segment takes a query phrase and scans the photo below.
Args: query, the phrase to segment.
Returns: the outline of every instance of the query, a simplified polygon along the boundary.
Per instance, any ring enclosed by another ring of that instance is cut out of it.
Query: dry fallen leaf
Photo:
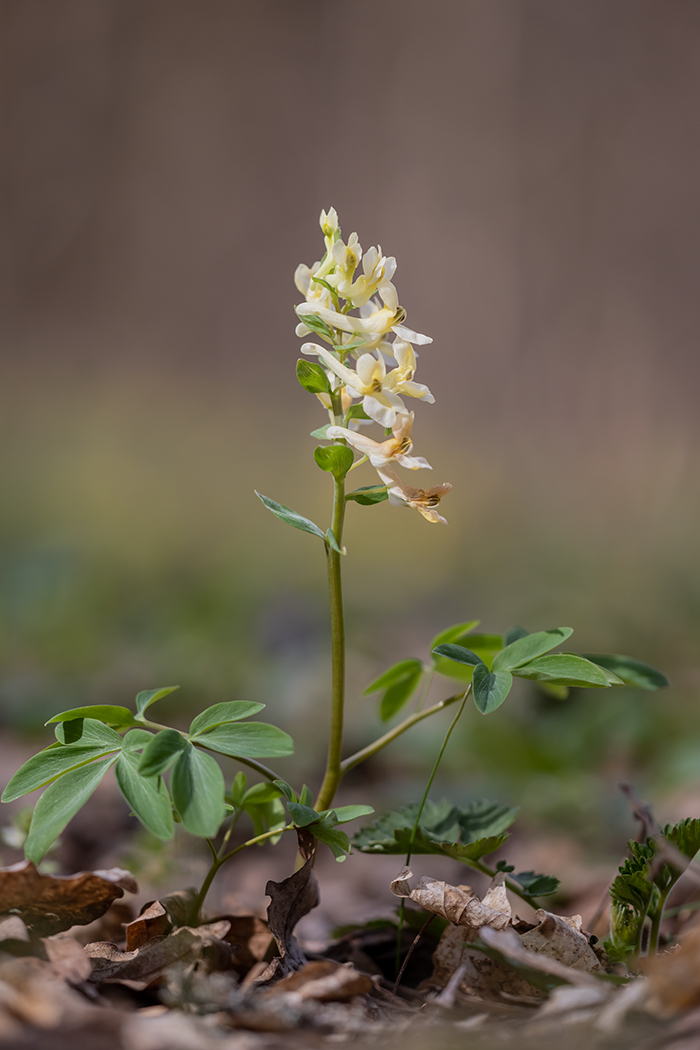
[[[573,984],[593,984],[596,980],[587,974],[603,972],[601,965],[581,927],[581,917],[566,918],[541,910],[536,913],[537,925],[518,924],[516,933],[502,873],[495,875],[482,902],[468,887],[457,887],[425,877],[412,890],[409,884],[412,872],[404,868],[390,886],[396,896],[406,897],[450,921],[433,956],[434,972],[427,984],[433,988],[450,988],[450,999],[459,991],[487,999],[515,998],[528,1002],[545,997],[547,993],[534,985],[509,964],[528,966],[530,970],[567,980]],[[479,940],[502,956],[495,958],[468,945]],[[459,971],[460,977],[455,986],[454,975]]]
[[[308,963],[299,970],[288,975],[279,981],[271,988],[263,990],[260,994],[268,996],[284,993],[295,993],[300,1000],[333,1001],[342,1001],[371,992],[373,987],[370,977],[357,971],[351,964],[341,964],[328,960]]]
[[[146,988],[161,976],[164,969],[178,962],[199,960],[207,949],[213,949],[218,956],[216,960],[217,965],[226,964],[230,958],[231,948],[224,940],[229,928],[227,920],[194,928],[182,927],[167,936],[154,938],[135,950],[122,952],[111,942],[95,942],[86,946],[85,950],[92,962],[92,983],[115,982],[123,983],[137,990]]]
[[[105,913],[115,899],[123,896],[125,890],[134,893],[138,890],[136,882],[129,872],[116,868],[104,871],[81,872],[71,876],[58,876],[40,873],[31,861],[25,861],[0,870],[0,901],[4,912],[18,913],[34,935],[47,936],[67,929],[74,925],[85,925]]]
[[[156,936],[163,936],[168,933],[172,925],[170,918],[160,901],[155,901],[149,906],[145,907],[137,918],[125,925],[125,932],[126,942],[125,949],[127,953],[137,949]]]
[[[397,896],[411,899],[425,909],[445,918],[454,924],[475,929],[488,925],[498,929],[505,929],[511,922],[511,911],[503,885],[504,877],[501,873],[495,877],[487,894],[483,901],[466,887],[458,887],[427,877],[422,877],[416,887],[411,890],[408,881],[414,873],[405,867],[391,884],[391,891]]]
[[[272,898],[268,910],[268,924],[277,944],[279,956],[273,959],[257,980],[257,984],[265,984],[277,980],[303,967],[307,961],[293,934],[294,929],[301,918],[318,905],[320,899],[318,885],[312,868],[315,849],[315,838],[305,830],[297,830],[299,851],[305,862],[302,867],[291,876],[279,883],[269,880],[264,891]]]

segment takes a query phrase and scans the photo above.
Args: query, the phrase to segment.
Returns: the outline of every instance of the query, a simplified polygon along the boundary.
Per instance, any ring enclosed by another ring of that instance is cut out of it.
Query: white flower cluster
[[[390,502],[415,508],[429,521],[447,523],[437,510],[441,498],[452,488],[449,484],[438,485],[426,490],[405,485],[394,470],[394,463],[412,470],[431,467],[424,458],[411,456],[414,413],[407,409],[403,397],[413,397],[433,404],[434,398],[427,386],[414,382],[417,355],[413,345],[429,344],[433,340],[404,326],[405,312],[399,305],[397,290],[392,282],[397,260],[383,255],[380,247],[371,247],[364,255],[356,233],[343,242],[335,208],[321,212],[320,223],[326,247],[324,258],[310,267],[300,264],[295,273],[295,284],[306,300],[295,308],[300,321],[296,330],[298,336],[319,335],[329,346],[306,341],[301,348],[304,354],[317,356],[328,378],[332,394],[318,394],[332,421],[326,432],[329,439],[345,441],[369,459],[386,486]],[[375,421],[392,435],[378,443],[355,429],[361,421]],[[362,274],[354,276],[361,262]],[[361,398],[361,408],[352,402]]]

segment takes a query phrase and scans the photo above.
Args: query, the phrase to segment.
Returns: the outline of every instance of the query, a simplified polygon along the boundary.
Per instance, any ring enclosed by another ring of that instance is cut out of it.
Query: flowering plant
[[[330,601],[332,667],[327,758],[324,777],[315,795],[306,785],[298,792],[262,760],[283,758],[294,750],[291,736],[271,724],[249,720],[265,705],[237,700],[216,704],[197,715],[186,731],[151,720],[150,707],[170,695],[175,687],[145,690],[137,696],[135,709],[108,704],[74,708],[53,716],[56,740],[20,768],[3,791],[6,802],[44,787],[34,811],[25,844],[26,857],[37,865],[110,768],[132,812],[156,837],[171,839],[177,823],[209,844],[213,863],[192,905],[192,921],[196,921],[218,868],[242,850],[294,830],[308,841],[326,843],[338,860],[345,860],[352,844],[339,825],[373,812],[369,805],[332,806],[343,776],[420,722],[455,704],[455,711],[421,802],[387,816],[355,836],[356,849],[377,853],[445,853],[485,873],[496,873],[483,859],[502,845],[517,810],[481,801],[465,809],[427,802],[438,764],[470,694],[480,714],[490,715],[506,700],[515,677],[533,681],[551,694],[564,698],[571,687],[607,688],[628,685],[654,690],[668,683],[658,671],[626,656],[553,652],[573,634],[568,626],[530,633],[517,626],[501,634],[476,634],[478,621],[456,624],[438,634],[431,643],[431,660],[401,659],[367,687],[365,694],[380,694],[380,717],[390,723],[414,697],[414,710],[354,754],[344,754],[345,640],[341,571],[346,510],[349,504],[370,507],[383,501],[417,510],[427,522],[447,524],[439,506],[452,487],[448,482],[423,488],[407,484],[397,470],[431,470],[426,458],[413,455],[414,412],[406,400],[435,402],[428,387],[415,381],[418,351],[433,340],[407,327],[394,282],[397,261],[373,247],[364,253],[355,232],[345,242],[333,207],[320,218],[325,250],[319,262],[297,267],[294,283],[304,298],[296,307],[298,336],[304,340],[296,371],[301,386],[319,400],[328,420],[313,433],[315,462],[333,480],[332,519],[325,530],[299,512],[258,493],[264,505],[282,521],[321,540],[326,555]],[[556,889],[557,879],[528,872],[505,879],[512,890],[530,902]],[[429,705],[426,700],[436,675],[460,682],[457,692]],[[348,475],[366,461],[377,473],[374,483],[346,491]],[[251,786],[241,768],[227,784],[219,759],[230,759],[261,778]],[[232,836],[243,815],[250,819],[254,834],[232,847]]]

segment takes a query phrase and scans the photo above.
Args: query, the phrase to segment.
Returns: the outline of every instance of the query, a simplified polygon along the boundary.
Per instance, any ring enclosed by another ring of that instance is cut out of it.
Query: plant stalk
[[[331,719],[326,772],[314,806],[317,811],[330,808],[343,774],[341,765],[344,719],[345,679],[345,638],[341,570],[341,555],[326,543],[330,606],[332,650],[332,680]],[[345,510],[345,479],[334,477],[334,496],[332,522],[332,530],[341,549]]]
[[[227,853],[217,852],[211,840],[207,838],[206,840],[214,859],[195,901],[192,909],[193,925],[197,925],[201,919],[201,910],[214,878],[224,863],[238,853],[247,848],[292,829],[294,825],[290,824],[282,828],[273,829],[247,840]],[[227,843],[227,837],[222,844],[222,851]]]
[[[405,860],[405,868],[409,865],[411,859],[413,846],[421,817],[427,801],[428,796],[451,735],[462,713],[471,689],[471,682],[461,696],[461,703],[446,733],[426,786],[412,829]],[[400,968],[401,940],[405,909],[405,899],[402,898],[399,910],[399,919],[397,931],[396,950],[397,987],[401,972]],[[425,712],[421,712],[424,716],[428,714],[430,709]]]
[[[364,748],[349,756],[341,762],[341,771],[343,775],[351,769],[380,751],[395,739],[420,721],[463,699],[465,695],[461,692],[437,703],[428,708],[415,712],[385,734]]]

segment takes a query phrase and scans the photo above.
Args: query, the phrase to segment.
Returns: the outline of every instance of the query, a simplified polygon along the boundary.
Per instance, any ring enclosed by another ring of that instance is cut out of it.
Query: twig
[[[403,975],[410,959],[420,939],[434,919],[437,917],[434,913],[425,922],[418,932],[409,948],[399,971],[393,987],[393,994],[396,995]]]

